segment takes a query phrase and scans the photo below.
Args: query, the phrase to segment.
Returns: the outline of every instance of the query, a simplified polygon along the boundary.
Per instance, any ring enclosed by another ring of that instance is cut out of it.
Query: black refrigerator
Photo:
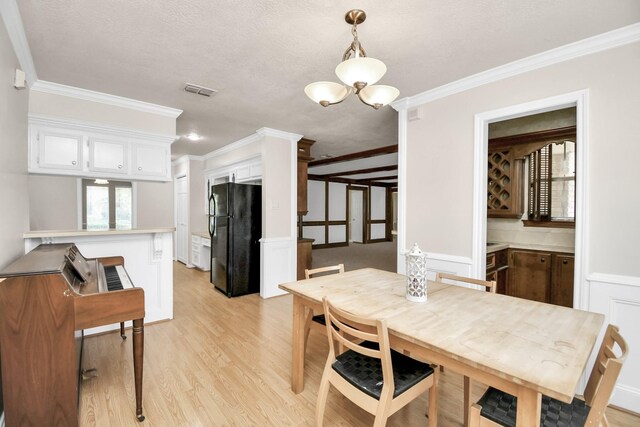
[[[235,183],[224,183],[211,186],[209,200],[209,232],[211,236],[211,274],[210,279],[216,288],[229,297],[260,292],[260,245],[259,240],[262,234],[261,207],[261,186]]]

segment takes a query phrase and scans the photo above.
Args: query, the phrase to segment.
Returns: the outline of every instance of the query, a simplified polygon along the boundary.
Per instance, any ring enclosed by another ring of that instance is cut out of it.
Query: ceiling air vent
[[[189,83],[186,83],[185,87],[184,88],[185,91],[191,93],[208,97],[210,97],[219,91],[212,89],[197,85]]]

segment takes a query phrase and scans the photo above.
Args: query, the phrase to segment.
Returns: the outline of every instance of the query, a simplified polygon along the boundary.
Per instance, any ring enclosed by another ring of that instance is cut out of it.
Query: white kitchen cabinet
[[[191,260],[191,264],[200,269],[204,271],[208,271],[211,269],[210,248],[211,244],[210,239],[194,234],[192,236]]]
[[[82,160],[83,148],[83,135],[71,132],[57,131],[52,129],[38,128],[34,128],[32,134],[32,143],[37,147],[36,151],[37,155],[35,160],[37,168],[50,169],[81,170],[83,166]]]
[[[132,171],[132,175],[162,177],[167,176],[170,170],[170,155],[168,146],[136,143],[132,145],[133,157],[134,161]]]
[[[171,181],[170,146],[176,136],[152,134],[142,131],[112,127],[97,124],[29,114],[29,160],[28,169],[29,173],[54,175],[66,175],[90,178],[112,178],[130,180]]]
[[[128,165],[128,146],[126,142],[109,140],[96,138],[89,138],[89,171],[108,172],[119,174],[126,174],[129,172]]]

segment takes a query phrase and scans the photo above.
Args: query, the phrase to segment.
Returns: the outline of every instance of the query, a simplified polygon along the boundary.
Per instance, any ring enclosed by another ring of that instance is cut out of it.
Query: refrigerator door
[[[229,255],[229,241],[228,237],[229,217],[215,217],[215,229],[211,239],[211,281],[219,290],[228,295],[229,293],[228,272],[228,265],[231,261]]]
[[[232,201],[230,197],[230,189],[234,185],[230,183],[225,183],[223,184],[217,184],[212,187],[213,207],[214,209],[212,215],[217,216],[231,216],[230,209],[230,205]]]
[[[230,247],[233,258],[233,263],[229,264],[230,273],[233,278],[233,284],[230,290],[231,296],[260,292],[260,245],[259,240],[262,236],[261,229],[261,187],[256,185],[236,184],[233,187],[233,204],[231,208],[233,233],[229,235],[231,240]]]

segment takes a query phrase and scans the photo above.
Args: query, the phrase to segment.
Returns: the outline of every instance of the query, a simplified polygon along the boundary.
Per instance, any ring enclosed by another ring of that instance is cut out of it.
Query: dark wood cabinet
[[[312,269],[312,247],[313,239],[309,239],[299,238],[297,242],[297,280],[301,280],[305,279],[305,269]]]
[[[507,295],[518,297],[541,302],[550,302],[552,258],[551,253],[545,252],[518,250],[511,249],[510,252],[509,277],[507,291]]]
[[[298,141],[297,170],[297,211],[298,215],[306,215],[308,211],[307,197],[308,163],[313,159],[311,156],[311,146],[316,142],[312,140],[303,138]]]
[[[553,304],[569,307],[573,307],[574,273],[574,256],[567,254],[553,254],[552,259],[551,299],[550,302]]]
[[[496,292],[500,294],[506,294],[508,279],[508,271],[509,267],[508,262],[508,249],[503,249],[503,250],[492,252],[487,254],[486,281],[496,281]]]
[[[519,218],[524,214],[523,159],[515,158],[514,150],[509,147],[497,149],[492,148],[490,142],[488,160],[487,203],[487,216],[490,218],[494,217],[501,218]]]

